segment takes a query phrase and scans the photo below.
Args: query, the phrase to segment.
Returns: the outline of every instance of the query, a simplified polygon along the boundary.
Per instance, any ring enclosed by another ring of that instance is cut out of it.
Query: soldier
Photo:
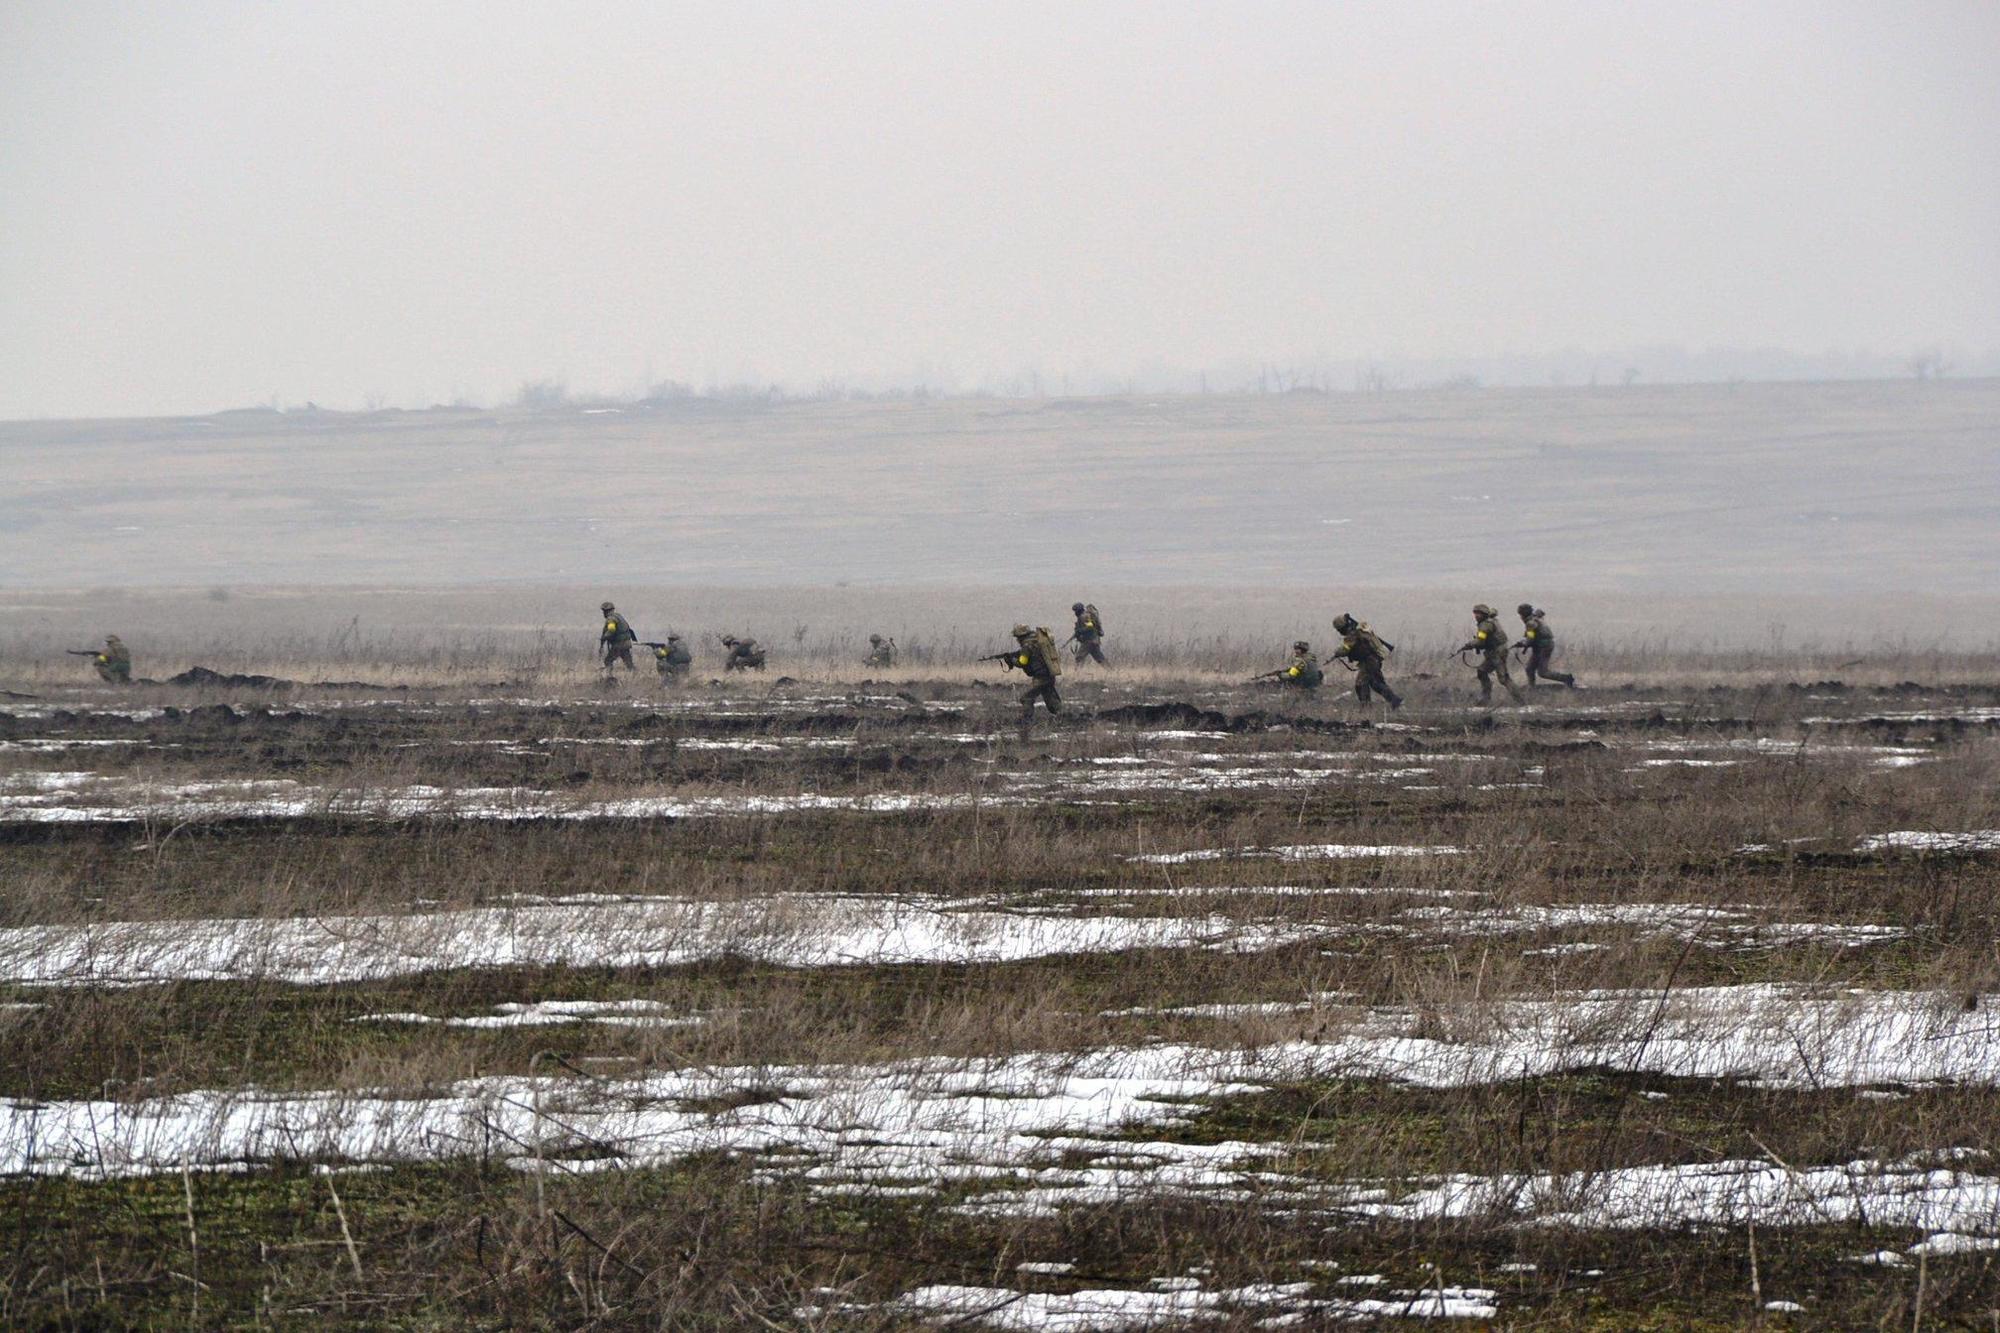
[[[667,641],[663,643],[653,642],[646,645],[654,650],[656,665],[662,685],[678,685],[691,671],[691,653],[678,633],[670,633]]]
[[[132,665],[129,652],[118,635],[111,635],[106,637],[105,646],[102,650],[66,650],[72,655],[89,656],[100,679],[108,683],[127,684],[131,682]]]
[[[1332,656],[1351,663],[1356,672],[1355,693],[1362,704],[1370,703],[1372,694],[1380,694],[1389,704],[1392,711],[1400,709],[1403,699],[1387,684],[1383,669],[1387,654],[1394,651],[1393,646],[1384,641],[1364,622],[1360,622],[1349,613],[1343,613],[1334,619],[1333,626],[1342,636],[1342,643]]]
[[[766,653],[753,638],[740,639],[725,634],[720,641],[730,650],[723,667],[725,671],[764,670],[766,665]]]
[[[612,673],[615,663],[621,662],[629,669],[635,669],[631,647],[636,641],[636,634],[627,619],[617,612],[612,602],[606,601],[601,604],[604,623],[600,638],[600,647],[603,652],[603,664],[608,674]]]
[[[1472,608],[1476,623],[1474,636],[1458,652],[1474,651],[1481,655],[1475,670],[1481,689],[1481,703],[1490,707],[1492,696],[1492,681],[1496,675],[1516,704],[1524,702],[1524,697],[1512,680],[1507,661],[1507,644],[1497,622],[1497,611],[1481,602]]]
[[[1035,700],[1040,699],[1052,717],[1060,712],[1061,702],[1055,679],[1061,672],[1058,649],[1047,629],[1031,629],[1027,624],[1016,624],[1011,632],[1018,644],[1017,651],[1001,656],[1009,669],[1020,669],[1030,677],[1030,684],[1020,697],[1022,708],[1021,723],[1024,728],[1033,725]]]
[[[1103,635],[1101,616],[1094,604],[1074,603],[1072,609],[1075,620],[1072,638],[1075,645],[1074,651],[1075,659],[1080,663],[1087,657],[1102,665],[1109,665],[1101,650]]]
[[[1310,691],[1315,690],[1323,683],[1324,674],[1307,641],[1296,641],[1292,646],[1293,657],[1291,662],[1276,678],[1282,686]]]
[[[1556,640],[1546,623],[1544,612],[1528,603],[1523,603],[1516,609],[1524,625],[1523,638],[1514,645],[1518,649],[1525,649],[1528,655],[1525,671],[1528,686],[1535,687],[1539,676],[1569,688],[1575,688],[1576,683],[1573,674],[1554,671],[1551,666]]]
[[[876,668],[891,668],[895,666],[897,649],[894,640],[878,634],[870,634],[869,639],[871,649],[864,661],[865,666]]]

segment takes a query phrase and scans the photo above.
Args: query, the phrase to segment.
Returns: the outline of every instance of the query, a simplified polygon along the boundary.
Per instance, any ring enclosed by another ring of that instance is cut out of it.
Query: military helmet
[[[1534,614],[1534,607],[1529,603],[1524,602],[1517,607],[1517,613],[1523,617],[1528,617]]]
[[[1483,618],[1487,618],[1492,617],[1495,613],[1494,608],[1484,603],[1474,604],[1472,610],[1474,615]]]
[[[1295,652],[1303,653],[1309,651],[1309,641],[1295,641],[1292,647]]]
[[[734,635],[722,635],[720,640],[724,645],[735,646],[739,641]]]
[[[682,636],[676,633],[669,633],[667,642],[671,643],[680,641]]]
[[[1342,613],[1335,617],[1332,623],[1335,628],[1344,633],[1353,629],[1357,623],[1350,613]]]
[[[1081,602],[1077,602],[1072,605],[1072,609],[1073,613],[1082,613],[1086,609],[1085,604]]]
[[[1011,631],[1012,636],[1018,639],[1024,639],[1030,636],[1033,632],[1030,626],[1026,624],[1016,624]]]
[[[106,641],[107,645],[119,645],[122,641],[118,635],[113,634],[107,636]]]
[[[881,635],[877,634],[872,634],[867,637],[871,645],[880,645],[883,640]]]
[[[615,608],[613,602],[606,601],[601,604],[601,611],[608,613],[612,612]]]

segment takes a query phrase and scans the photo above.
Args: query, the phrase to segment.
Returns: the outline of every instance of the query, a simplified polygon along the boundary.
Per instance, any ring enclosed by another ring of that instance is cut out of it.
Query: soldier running
[[[1553,670],[1551,665],[1556,645],[1555,636],[1545,621],[1545,613],[1528,603],[1523,603],[1516,609],[1524,625],[1523,638],[1514,645],[1518,649],[1525,649],[1528,655],[1525,667],[1526,681],[1531,688],[1537,684],[1538,676],[1570,688],[1576,688],[1574,675]]]
[[[607,674],[612,674],[615,663],[621,662],[629,669],[636,669],[631,648],[636,641],[636,633],[623,615],[617,612],[613,602],[606,601],[601,604],[604,623],[600,638],[600,647],[603,653],[603,663]]]
[[[896,663],[897,648],[893,638],[886,638],[879,634],[869,634],[871,649],[864,661],[864,665],[873,668],[893,668]]]
[[[677,633],[670,633],[666,642],[651,642],[646,645],[654,650],[655,662],[662,685],[677,685],[690,673],[692,659],[690,651]]]
[[[722,644],[730,650],[724,664],[725,671],[764,670],[766,665],[766,653],[753,638],[738,639],[732,636],[724,635],[721,640]]]
[[[1075,659],[1080,663],[1087,657],[1102,665],[1109,665],[1102,652],[1103,628],[1100,614],[1094,604],[1074,603],[1072,609],[1075,620],[1072,638],[1075,645]]]
[[[1524,697],[1512,680],[1507,661],[1508,645],[1497,622],[1497,611],[1481,602],[1472,608],[1475,619],[1475,635],[1457,650],[1461,654],[1470,650],[1480,654],[1475,671],[1481,690],[1481,705],[1491,706],[1493,680],[1496,675],[1516,704],[1525,702]]]
[[[1008,669],[1021,669],[1030,679],[1030,683],[1019,698],[1022,706],[1021,725],[1025,728],[1033,725],[1035,701],[1041,700],[1052,717],[1061,711],[1061,700],[1056,687],[1056,679],[1061,673],[1059,653],[1047,629],[1034,629],[1025,624],[1018,624],[1011,630],[1018,646],[1014,653],[1001,655]]]
[[[1373,694],[1378,694],[1389,704],[1392,711],[1400,709],[1404,700],[1388,685],[1383,670],[1387,654],[1395,650],[1364,622],[1360,622],[1349,613],[1343,613],[1334,619],[1333,626],[1342,636],[1342,644],[1331,656],[1351,663],[1355,670],[1355,694],[1363,705],[1370,703]]]

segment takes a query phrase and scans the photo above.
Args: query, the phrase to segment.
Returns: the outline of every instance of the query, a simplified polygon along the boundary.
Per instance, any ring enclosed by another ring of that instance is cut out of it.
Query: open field
[[[2000,1305],[2000,660],[1968,652],[1840,661],[1766,647],[1689,653],[1639,639],[1575,655],[1587,687],[1485,712],[1455,665],[1410,659],[1400,714],[1235,684],[1264,644],[1173,638],[1163,623],[1124,670],[1066,675],[1070,714],[1018,733],[1010,678],[939,662],[865,680],[836,641],[802,640],[793,672],[658,693],[643,679],[609,690],[530,634],[474,646],[246,637],[232,662],[415,687],[111,691],[43,662],[0,677],[0,1228],[0,1321],[70,1327],[106,1323],[882,1328],[1310,1327],[1482,1320],[1521,1328],[1990,1326]]]
[[[774,586],[992,583],[1461,588],[1478,595],[1488,580],[1576,592],[1874,597],[1907,593],[1991,596],[1998,573],[1992,537],[2000,515],[2000,380],[1095,399],[771,403],[688,400],[539,411],[239,412],[179,420],[0,423],[0,565],[11,588],[261,584],[438,585],[496,584]]]

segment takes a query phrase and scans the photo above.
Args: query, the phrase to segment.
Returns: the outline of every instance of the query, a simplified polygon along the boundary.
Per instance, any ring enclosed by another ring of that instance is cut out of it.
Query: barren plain
[[[2000,1311],[2000,643],[1994,635],[2000,386],[1975,382],[1064,403],[658,404],[531,413],[233,414],[193,422],[0,425],[0,1323],[46,1327],[206,1326],[1113,1329],[1487,1325],[1541,1329],[1994,1327]],[[1472,599],[1547,606],[1581,686],[1485,710],[1453,648]],[[1061,717],[1017,728],[1018,677],[980,663],[1017,619],[1055,627],[1079,595],[1103,607],[1113,669],[1071,669]],[[1318,695],[1245,684],[1348,609],[1385,632],[1404,709],[1357,704],[1337,666]],[[687,684],[595,670],[596,603],[697,645]],[[115,688],[63,653],[115,631],[132,644],[139,684]],[[759,636],[771,669],[723,677],[716,634]],[[897,637],[896,669],[858,665],[870,630]],[[166,684],[195,665],[271,680]]]

